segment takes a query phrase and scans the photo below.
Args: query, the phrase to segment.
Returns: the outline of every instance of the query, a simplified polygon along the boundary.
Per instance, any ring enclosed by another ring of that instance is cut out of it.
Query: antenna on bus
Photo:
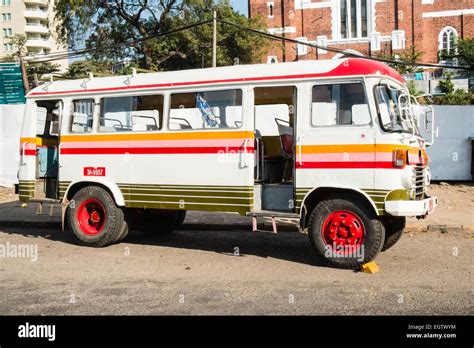
[[[125,81],[124,82],[125,85],[130,86],[131,82],[131,78],[135,77],[137,75],[137,71],[136,68],[132,68],[132,72],[131,75],[127,75],[127,77]]]
[[[85,89],[87,89],[87,83],[91,81],[92,79],[93,81],[94,76],[92,72],[88,72],[88,78],[83,81],[83,83],[81,83],[81,87]]]

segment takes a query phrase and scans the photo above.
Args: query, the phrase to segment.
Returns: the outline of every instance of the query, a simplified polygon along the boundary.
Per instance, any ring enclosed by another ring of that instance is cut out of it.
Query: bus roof
[[[387,65],[376,61],[362,58],[344,58],[333,60],[318,60],[271,64],[239,65],[213,68],[185,70],[168,72],[144,73],[130,76],[95,77],[90,80],[86,79],[64,80],[43,84],[35,88],[28,93],[27,98],[92,94],[99,94],[161,88],[168,88],[200,86],[208,86],[239,83],[258,83],[274,81],[301,80],[328,77],[368,76],[370,75],[390,77],[403,83],[403,78],[393,69]]]

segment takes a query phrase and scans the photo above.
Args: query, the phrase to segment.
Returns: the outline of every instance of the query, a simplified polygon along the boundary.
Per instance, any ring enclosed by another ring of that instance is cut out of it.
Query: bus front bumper
[[[435,209],[437,205],[437,197],[429,197],[422,200],[411,200],[409,201],[405,200],[385,201],[385,211],[389,214],[395,216],[425,216],[432,213]]]

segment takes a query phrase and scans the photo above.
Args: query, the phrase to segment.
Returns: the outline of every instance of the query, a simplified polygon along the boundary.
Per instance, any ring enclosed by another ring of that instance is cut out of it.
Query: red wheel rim
[[[324,221],[322,228],[322,234],[325,244],[338,254],[348,254],[353,253],[363,244],[365,237],[365,229],[361,219],[358,215],[352,212],[343,210],[333,211]]]
[[[95,199],[88,199],[80,204],[77,210],[76,216],[80,227],[83,233],[93,236],[98,234],[103,231],[106,219],[106,212],[104,207],[101,202]]]

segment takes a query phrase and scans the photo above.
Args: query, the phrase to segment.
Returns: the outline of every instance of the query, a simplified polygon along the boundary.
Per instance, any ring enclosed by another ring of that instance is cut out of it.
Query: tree
[[[17,60],[21,57],[22,57],[27,54],[26,44],[27,40],[27,36],[23,34],[17,34],[12,37],[11,37],[7,43],[12,44],[14,49],[13,53],[9,56],[7,57],[8,61],[13,59]]]
[[[381,52],[377,57],[390,60],[397,61],[393,63],[389,63],[390,66],[396,70],[402,75],[407,74],[411,74],[423,71],[423,69],[415,65],[410,65],[410,63],[414,63],[420,60],[422,56],[421,52],[417,50],[415,46],[408,48],[399,53],[389,53]]]
[[[458,59],[460,65],[465,65],[471,68],[471,73],[473,69],[474,71],[474,38],[468,38],[464,39],[459,39],[457,42],[457,52],[456,56]]]
[[[57,24],[57,31],[61,40],[72,43],[72,48],[85,42],[85,47],[91,50],[91,57],[96,60],[120,61],[126,58],[138,58],[139,66],[145,69],[162,70],[171,70],[202,67],[203,63],[208,66],[211,59],[212,49],[212,26],[207,24],[160,38],[153,37],[196,22],[212,19],[212,11],[217,10],[219,18],[224,19],[258,29],[265,29],[264,21],[260,18],[247,19],[232,9],[228,1],[206,0],[91,0],[86,2],[79,0],[55,0],[55,9]],[[268,47],[268,40],[252,33],[219,23],[218,28],[218,55],[217,60],[219,65],[228,65],[236,62],[249,63],[260,60]],[[117,45],[123,43],[129,43],[138,39],[141,41],[133,44]]]
[[[36,87],[42,79],[42,76],[45,75],[55,73],[60,71],[60,65],[47,62],[42,63],[32,63],[28,64],[26,68],[29,82],[30,88]]]
[[[67,71],[63,76],[69,79],[74,79],[87,78],[91,72],[94,76],[108,76],[112,75],[111,71],[111,67],[109,63],[103,61],[85,60],[83,61],[77,61],[70,64]]]

